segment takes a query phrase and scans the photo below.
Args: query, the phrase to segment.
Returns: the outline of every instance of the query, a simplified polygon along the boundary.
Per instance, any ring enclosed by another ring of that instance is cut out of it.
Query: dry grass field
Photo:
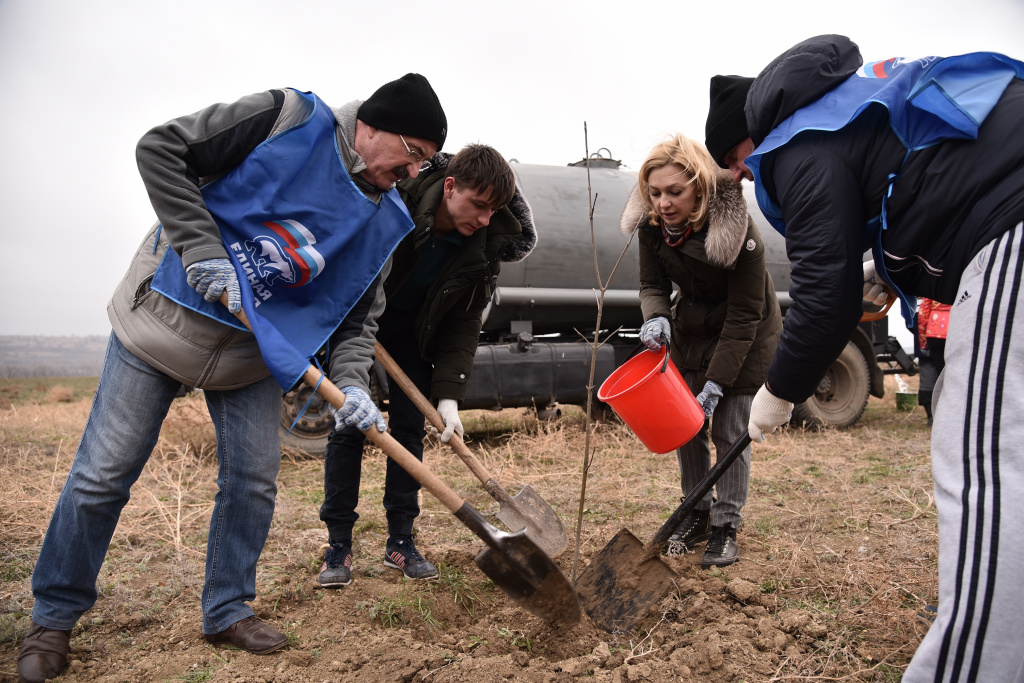
[[[895,411],[893,378],[887,378],[887,399],[872,399],[861,423],[847,431],[805,432],[791,429],[754,446],[750,497],[739,537],[742,559],[724,570],[700,570],[700,553],[667,560],[679,576],[665,599],[629,633],[606,633],[585,618],[573,629],[554,630],[504,596],[472,563],[483,544],[428,493],[423,495],[423,514],[417,522],[418,546],[442,569],[439,582],[413,583],[383,565],[382,452],[367,450],[355,545],[355,581],[342,590],[322,591],[314,581],[326,535],[317,515],[322,496],[321,462],[288,450],[283,453],[276,516],[258,569],[256,613],[290,634],[291,646],[267,657],[211,647],[201,639],[199,605],[207,527],[215,486],[214,436],[201,395],[176,400],[159,444],[125,510],[98,582],[99,601],[74,630],[68,681],[390,682],[413,681],[898,681],[927,627],[925,607],[935,604],[937,535],[924,413]],[[33,605],[29,579],[37,551],[89,410],[89,401],[66,388],[0,401],[0,681],[16,681],[15,659]],[[613,421],[593,426],[594,463],[588,481],[577,565],[573,545],[557,560],[567,577],[579,572],[621,527],[647,540],[677,504],[680,494],[675,456],[649,454],[623,424]],[[473,412],[466,415],[469,444],[510,494],[528,483],[556,509],[569,531],[576,528],[586,422],[573,407],[559,421],[539,422],[527,411]],[[493,520],[498,507],[446,445],[430,441],[426,461],[450,486]]]

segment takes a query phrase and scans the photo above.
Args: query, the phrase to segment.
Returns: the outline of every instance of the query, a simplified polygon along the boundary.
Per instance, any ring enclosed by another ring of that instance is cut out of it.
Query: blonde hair
[[[658,225],[660,220],[651,200],[648,180],[652,171],[673,164],[679,165],[692,183],[696,184],[697,196],[693,210],[687,219],[694,227],[695,232],[701,229],[707,216],[710,198],[716,188],[716,178],[719,168],[703,144],[678,134],[672,138],[656,145],[649,153],[638,172],[638,181],[641,199],[646,210],[651,225]]]

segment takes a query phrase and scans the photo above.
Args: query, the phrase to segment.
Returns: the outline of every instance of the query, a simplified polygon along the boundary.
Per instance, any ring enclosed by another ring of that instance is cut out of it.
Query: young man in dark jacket
[[[1019,417],[1024,411],[1024,329],[1014,331],[1016,319],[1024,319],[1024,299],[1018,296],[1024,265],[1024,79],[1023,63],[992,53],[914,60],[891,59],[864,65],[856,45],[843,36],[820,36],[796,45],[773,61],[757,78],[713,77],[706,143],[719,164],[754,182],[762,211],[785,236],[792,267],[791,304],[766,383],[754,399],[748,430],[757,439],[788,421],[793,404],[806,399],[845,344],[861,315],[861,298],[873,298],[890,288],[901,297],[908,320],[915,295],[952,304],[944,375],[934,393],[933,472],[939,520],[939,613],[905,674],[903,681],[1018,680],[1024,667],[1019,635],[1024,629],[1024,572],[1019,551],[1024,543],[1024,522],[1005,506],[1024,497],[1024,461],[1018,454],[1024,431]],[[874,259],[862,265],[860,256],[870,247]]]
[[[446,426],[440,440],[447,442],[453,434],[464,434],[457,406],[465,395],[482,324],[482,314],[490,300],[502,262],[519,262],[531,253],[537,238],[529,206],[516,188],[512,169],[496,150],[486,145],[470,144],[454,156],[437,153],[421,176],[399,183],[399,190],[417,225],[395,250],[391,274],[385,282],[387,305],[379,320],[378,341],[422,392],[435,402]],[[364,436],[359,430],[338,423],[325,452],[325,501],[319,514],[328,527],[330,543],[318,579],[322,587],[335,588],[351,584],[352,532],[356,519]],[[412,537],[414,519],[419,515],[419,483],[394,462],[387,460],[384,499],[388,528],[384,559],[386,566],[401,569],[408,578],[436,579],[437,569],[418,552]],[[395,439],[422,461],[425,417],[393,380],[389,380],[389,426]]]
[[[269,219],[297,225],[314,239],[344,234],[379,260],[351,263],[332,257],[321,266],[351,278],[344,294],[353,305],[328,323],[339,325],[332,338],[332,378],[348,396],[341,421],[385,430],[384,421],[367,395],[376,317],[383,308],[381,265],[412,223],[390,191],[397,180],[416,176],[423,162],[443,145],[447,123],[435,93],[423,75],[408,74],[379,88],[370,98],[331,110],[314,95],[289,89],[264,91],[172,120],[149,131],[137,146],[138,167],[159,221],[145,237],[107,308],[113,331],[88,423],[49,525],[33,575],[33,620],[17,660],[20,680],[33,682],[55,677],[66,668],[71,629],[97,599],[96,581],[121,511],[155,444],[171,402],[183,384],[202,389],[217,428],[218,490],[210,524],[202,602],[202,631],[207,641],[265,655],[287,645],[287,634],[256,617],[248,603],[256,597],[256,566],[272,521],[280,456],[278,433],[282,388],[270,372],[253,335],[239,325],[217,300],[226,291],[231,312],[241,311],[242,287],[273,289],[262,269],[278,284],[297,261],[277,253],[240,285],[223,240],[222,225],[265,225]],[[235,180],[248,183],[248,192],[228,191]]]

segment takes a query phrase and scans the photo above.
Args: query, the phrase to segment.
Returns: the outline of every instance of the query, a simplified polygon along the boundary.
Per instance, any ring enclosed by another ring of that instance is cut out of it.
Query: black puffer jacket
[[[447,398],[460,400],[464,398],[482,326],[482,314],[492,296],[502,262],[517,262],[526,258],[537,244],[537,233],[529,205],[517,187],[513,200],[492,215],[490,223],[465,240],[463,247],[443,266],[441,273],[428,292],[416,320],[417,340],[422,357],[434,365],[431,387],[431,399]],[[415,269],[418,259],[417,248],[432,237],[436,210],[441,201],[446,170],[452,155],[439,152],[432,157],[430,169],[413,179],[402,181],[398,188],[415,222],[415,229],[396,248],[390,277],[385,282],[385,294],[391,298]]]
[[[889,229],[881,236],[885,262],[895,284],[908,296],[923,296],[952,304],[963,269],[984,245],[1024,219],[1024,93],[1024,81],[1013,80],[981,127],[977,141],[947,141],[908,155],[889,125],[888,114],[880,105],[872,105],[846,127],[836,132],[804,131],[762,161],[762,181],[781,209],[787,225],[786,242],[792,269],[791,299],[779,347],[768,371],[768,385],[775,395],[797,403],[806,399],[844,347],[861,315],[862,255],[871,245],[864,231],[866,222],[879,215],[890,173],[901,173],[887,204]],[[844,36],[821,36],[799,43],[772,62],[756,79],[747,96],[746,117],[755,146],[779,123],[839,84],[863,63],[858,48]]]

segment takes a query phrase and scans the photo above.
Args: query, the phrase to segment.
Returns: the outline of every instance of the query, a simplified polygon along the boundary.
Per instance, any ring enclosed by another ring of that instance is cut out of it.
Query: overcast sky
[[[583,122],[587,123],[591,152],[603,147],[635,170],[651,146],[676,130],[702,141],[710,77],[717,73],[755,75],[774,56],[798,41],[820,33],[844,33],[858,43],[866,60],[991,50],[1024,59],[1024,2],[1017,0],[834,3],[822,1],[656,2],[446,0],[442,2],[292,0],[286,3],[261,0],[0,0],[0,205],[5,256],[0,275],[0,334],[57,335],[108,334],[106,303],[146,230],[155,219],[135,166],[134,148],[142,133],[163,121],[256,91],[285,86],[314,91],[332,106],[367,97],[381,84],[414,70],[428,76],[446,111],[450,129],[445,151],[456,151],[467,142],[485,142],[523,163],[564,165],[584,155]]]

